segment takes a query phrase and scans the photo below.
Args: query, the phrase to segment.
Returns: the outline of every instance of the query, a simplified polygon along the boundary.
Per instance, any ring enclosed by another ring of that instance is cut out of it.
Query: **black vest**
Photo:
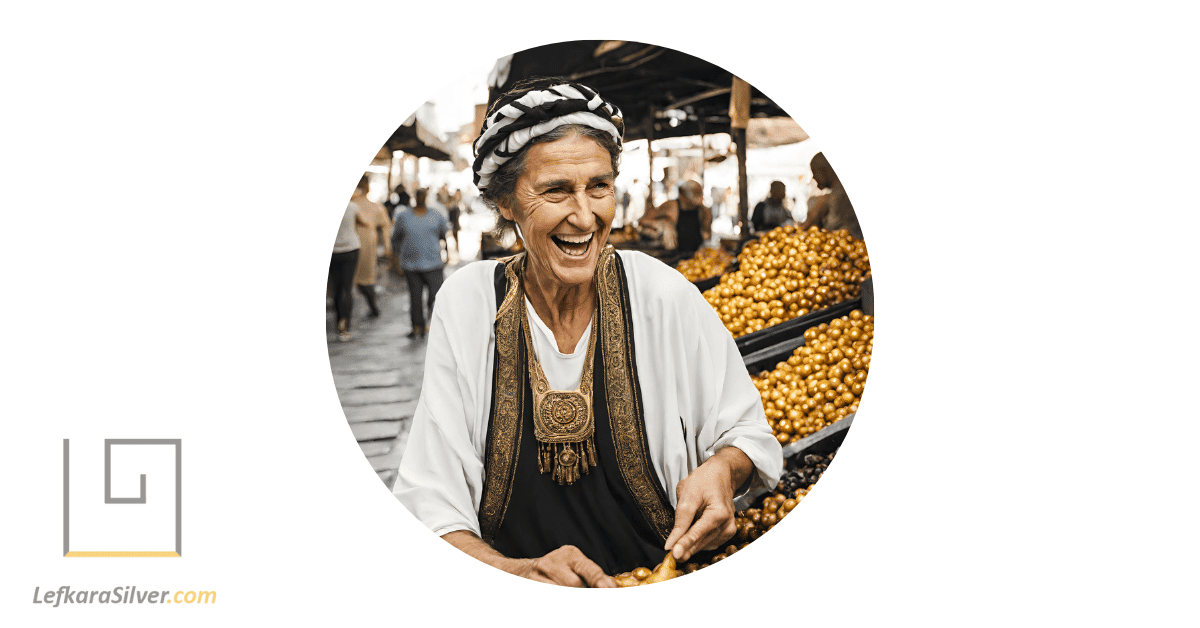
[[[534,436],[532,392],[525,362],[530,348],[525,344],[518,316],[501,308],[496,325],[497,340],[494,358],[493,399],[485,458],[484,492],[479,515],[484,539],[504,555],[515,558],[539,557],[564,545],[574,545],[610,575],[660,563],[666,551],[662,548],[675,516],[661,482],[650,463],[636,373],[627,287],[619,260],[610,250],[601,256],[596,279],[601,302],[592,333],[599,334],[594,359],[593,408],[597,465],[571,485],[560,485],[537,469],[538,444]],[[497,267],[495,282],[498,305],[512,295],[511,282],[515,276],[510,265],[524,261],[519,259]]]

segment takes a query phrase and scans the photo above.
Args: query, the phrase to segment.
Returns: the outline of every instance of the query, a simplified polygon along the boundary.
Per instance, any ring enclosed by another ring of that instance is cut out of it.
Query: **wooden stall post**
[[[736,152],[738,163],[739,208],[738,211],[741,239],[746,241],[750,236],[748,189],[746,163],[746,145],[747,135],[746,131],[750,115],[750,88],[749,84],[735,76],[732,82],[730,105],[731,134],[736,144]]]
[[[653,177],[654,171],[654,152],[653,148],[655,116],[655,110],[651,108],[647,124],[647,141],[649,170],[648,185],[648,195],[644,212],[648,212],[651,208],[655,207],[654,198],[654,181]]]
[[[388,149],[388,156],[387,188],[385,198],[389,198],[396,185],[395,181],[396,175],[396,162],[395,151]]]

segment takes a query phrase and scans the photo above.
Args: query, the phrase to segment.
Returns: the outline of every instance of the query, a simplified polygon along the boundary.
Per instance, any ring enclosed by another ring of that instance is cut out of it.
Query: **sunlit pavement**
[[[406,281],[391,270],[381,265],[377,289],[381,317],[368,318],[369,307],[356,288],[350,341],[338,341],[332,308],[327,308],[326,334],[335,385],[350,428],[372,467],[389,488],[394,484],[398,465],[406,444],[422,383],[426,341],[406,338],[410,331],[409,298]],[[451,252],[446,271],[447,276],[466,263],[478,258],[480,235],[478,228],[466,228],[460,231],[461,252]],[[476,227],[479,221],[467,215],[463,227]]]

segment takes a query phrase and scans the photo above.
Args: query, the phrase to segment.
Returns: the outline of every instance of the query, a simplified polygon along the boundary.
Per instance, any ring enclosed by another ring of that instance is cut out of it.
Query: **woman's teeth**
[[[551,237],[560,250],[569,256],[578,257],[586,255],[595,233],[581,235],[555,235]]]

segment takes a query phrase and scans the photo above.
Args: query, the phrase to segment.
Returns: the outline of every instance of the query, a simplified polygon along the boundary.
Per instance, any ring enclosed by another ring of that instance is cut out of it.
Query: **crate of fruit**
[[[805,329],[798,338],[744,357],[745,364],[760,395],[768,422],[781,445],[786,446],[808,437],[856,412],[865,387],[873,350],[874,318],[858,309]]]
[[[737,257],[737,269],[722,275],[716,285],[704,291],[704,295],[738,343],[739,349],[744,355],[799,335],[822,310],[839,307],[847,312],[859,307],[860,286],[870,278],[870,262],[864,243],[850,236],[845,230],[827,231],[814,227],[803,231],[793,225],[774,229],[746,244]]]
[[[731,267],[736,263],[736,257],[722,249],[703,248],[699,250],[692,256],[677,263],[674,267],[702,292],[716,286],[723,274],[732,271]]]
[[[753,355],[764,356],[784,345],[801,342],[804,330],[840,317],[853,311],[862,309],[862,301],[858,298],[817,310],[787,321],[735,339],[735,343],[744,359],[749,360]]]

